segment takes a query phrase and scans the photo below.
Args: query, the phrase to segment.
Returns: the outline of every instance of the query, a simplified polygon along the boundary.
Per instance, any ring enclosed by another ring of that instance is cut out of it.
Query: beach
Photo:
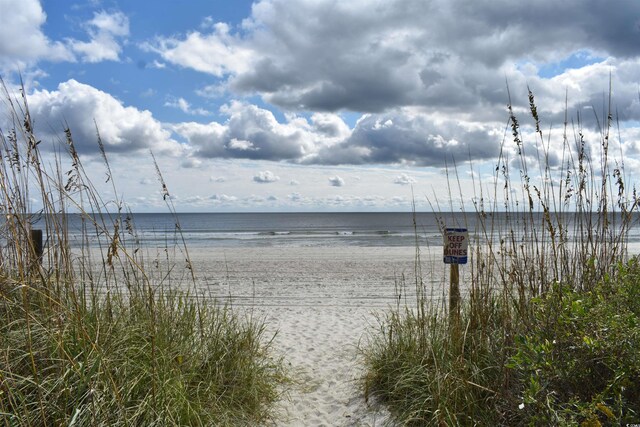
[[[362,374],[357,345],[378,325],[376,316],[399,303],[412,303],[415,292],[415,249],[411,247],[290,247],[258,248],[246,247],[191,250],[190,255],[198,281],[199,292],[230,304],[239,312],[260,317],[266,321],[268,337],[275,335],[273,342],[275,354],[283,357],[299,384],[293,386],[279,404],[281,418],[276,425],[289,426],[379,426],[389,419],[383,408],[375,408],[367,403],[357,383]],[[433,271],[423,271],[423,276],[442,276],[444,267],[429,260],[430,255],[423,253],[422,267],[432,266]],[[442,279],[429,285],[436,297],[442,294]]]

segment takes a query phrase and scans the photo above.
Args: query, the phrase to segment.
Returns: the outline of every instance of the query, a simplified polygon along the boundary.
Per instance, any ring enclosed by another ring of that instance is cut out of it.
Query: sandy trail
[[[270,333],[278,332],[274,342],[275,351],[284,356],[292,371],[301,378],[304,386],[292,388],[288,398],[279,403],[283,418],[278,424],[284,426],[381,426],[388,418],[386,412],[369,407],[356,383],[362,374],[356,347],[368,329],[377,326],[376,314],[397,303],[398,285],[403,278],[408,285],[400,290],[410,302],[414,293],[414,249],[405,247],[275,247],[270,248],[231,248],[191,251],[191,257],[198,276],[201,290],[217,298],[230,301],[234,307],[264,316]],[[441,282],[434,285],[434,295],[441,293]],[[426,276],[442,272],[422,272]]]

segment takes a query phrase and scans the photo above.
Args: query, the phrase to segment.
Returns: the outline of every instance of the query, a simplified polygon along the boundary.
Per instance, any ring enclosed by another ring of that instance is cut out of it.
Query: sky
[[[86,168],[105,199],[121,197],[133,211],[163,212],[164,204],[152,157],[156,159],[178,212],[356,211],[407,211],[414,199],[419,209],[438,203],[468,203],[477,195],[472,186],[492,180],[500,153],[516,155],[508,124],[508,103],[520,119],[523,143],[533,152],[537,142],[528,113],[528,88],[534,93],[552,169],[565,163],[561,140],[566,116],[574,133],[577,119],[589,144],[599,145],[598,125],[605,117],[610,93],[615,116],[615,151],[630,180],[640,168],[640,0],[539,0],[532,2],[497,0],[194,0],[183,2],[172,0],[0,0],[0,76],[15,95],[22,78],[44,154],[58,151],[67,123]],[[118,193],[103,181],[105,174],[96,139],[96,124],[107,153]],[[11,126],[3,111],[0,126],[5,134]]]

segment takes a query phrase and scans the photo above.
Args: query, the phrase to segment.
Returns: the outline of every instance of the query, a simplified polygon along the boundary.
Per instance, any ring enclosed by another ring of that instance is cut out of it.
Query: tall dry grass
[[[279,399],[286,376],[280,359],[273,357],[262,320],[245,317],[196,293],[195,278],[185,245],[178,247],[179,261],[172,261],[168,254],[176,248],[161,248],[167,259],[149,256],[151,248],[139,247],[132,215],[118,195],[104,145],[96,129],[96,139],[104,161],[106,178],[113,185],[113,200],[103,200],[85,170],[74,143],[71,126],[66,127],[60,146],[47,151],[56,153],[53,161],[45,159],[41,147],[52,142],[37,139],[24,90],[15,99],[3,84],[3,112],[12,125],[0,131],[1,152],[0,169],[0,276],[0,424],[7,426],[80,425],[251,425],[275,419],[273,403]],[[71,214],[81,218],[81,242],[71,241],[68,222]],[[35,227],[42,229],[47,241],[40,257],[30,234]],[[187,280],[171,281],[178,271],[186,271]],[[168,199],[167,185],[162,181],[162,196]]]
[[[471,275],[460,316],[448,316],[443,301],[431,298],[423,283],[418,281],[416,308],[398,306],[381,319],[379,328],[362,348],[367,373],[362,383],[366,394],[387,405],[398,422],[409,425],[567,425],[586,422],[616,424],[640,419],[640,362],[631,349],[640,347],[640,311],[632,296],[640,296],[637,263],[628,265],[627,236],[636,222],[638,205],[635,189],[628,188],[622,160],[612,155],[612,147],[618,146],[610,98],[603,120],[597,120],[600,141],[589,145],[581,115],[570,121],[567,112],[559,143],[561,155],[558,163],[550,161],[556,141],[551,131],[545,132],[532,91],[528,90],[529,122],[525,133],[509,101],[507,126],[491,182],[474,181],[474,211],[465,213],[467,224],[473,224],[470,264]]]

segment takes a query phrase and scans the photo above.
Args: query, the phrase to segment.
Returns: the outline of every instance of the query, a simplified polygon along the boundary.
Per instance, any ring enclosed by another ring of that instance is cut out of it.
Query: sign
[[[467,228],[446,228],[444,235],[444,264],[466,264],[467,262],[468,243],[469,239]]]

